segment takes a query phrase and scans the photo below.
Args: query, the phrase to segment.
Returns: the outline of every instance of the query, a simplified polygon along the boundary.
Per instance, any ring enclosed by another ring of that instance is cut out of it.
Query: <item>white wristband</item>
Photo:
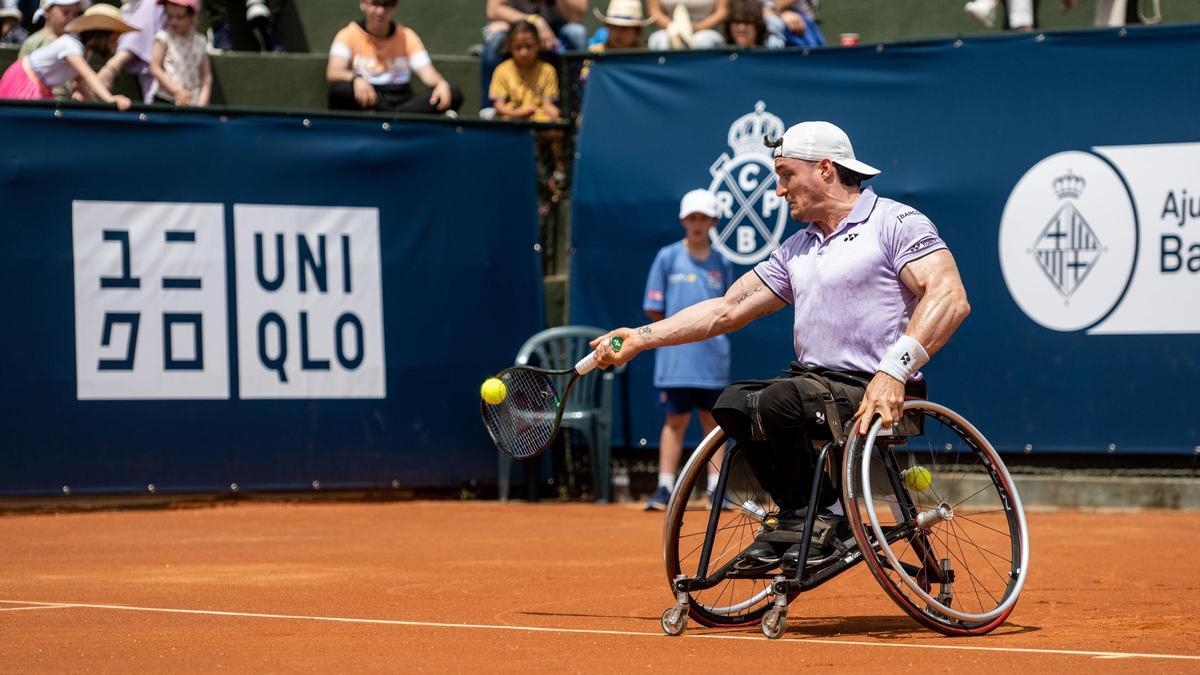
[[[877,371],[885,373],[901,382],[907,382],[912,374],[928,362],[929,357],[923,346],[917,340],[905,334],[890,348],[877,366]]]

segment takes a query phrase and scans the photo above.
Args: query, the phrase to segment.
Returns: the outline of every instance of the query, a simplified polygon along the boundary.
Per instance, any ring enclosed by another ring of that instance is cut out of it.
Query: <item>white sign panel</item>
[[[382,398],[386,396],[382,304],[379,218],[378,209],[256,205],[234,205],[239,381],[241,398]]]
[[[1007,201],[1000,226],[999,257],[1004,279],[1015,301],[1034,322],[1058,331],[1086,330],[1090,334],[1200,333],[1200,143],[1095,147],[1092,152],[1059,152],[1040,161],[1019,180]]]
[[[162,399],[229,399],[225,239],[222,204],[76,201],[72,203],[77,394],[79,400]]]

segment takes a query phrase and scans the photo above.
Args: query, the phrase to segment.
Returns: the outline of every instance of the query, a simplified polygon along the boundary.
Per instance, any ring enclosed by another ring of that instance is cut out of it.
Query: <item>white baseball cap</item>
[[[681,200],[679,217],[681,220],[693,213],[700,213],[706,216],[714,218],[718,217],[719,212],[717,198],[714,193],[706,189],[695,189],[685,194]]]
[[[45,10],[51,6],[58,5],[73,5],[77,4],[81,5],[81,9],[86,9],[89,4],[87,0],[41,0],[40,6],[35,12],[33,16],[33,22],[36,23],[42,19],[45,13]]]
[[[836,164],[855,172],[867,176],[877,176],[881,171],[856,159],[852,145],[846,133],[836,125],[823,121],[809,121],[794,125],[787,129],[778,145],[771,144],[774,148],[773,157],[784,157],[815,161],[827,158]]]

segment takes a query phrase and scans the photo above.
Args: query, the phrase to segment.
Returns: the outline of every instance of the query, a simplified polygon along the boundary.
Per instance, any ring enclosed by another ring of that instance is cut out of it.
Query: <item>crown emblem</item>
[[[755,105],[754,111],[739,118],[730,126],[728,134],[728,144],[736,156],[751,153],[758,153],[771,157],[771,149],[763,145],[763,137],[780,138],[785,130],[782,120],[778,117],[765,111],[765,105],[763,101],[758,101]]]
[[[1073,198],[1078,198],[1086,186],[1086,181],[1083,177],[1075,175],[1069,170],[1066,174],[1053,180],[1053,189],[1060,199]]]

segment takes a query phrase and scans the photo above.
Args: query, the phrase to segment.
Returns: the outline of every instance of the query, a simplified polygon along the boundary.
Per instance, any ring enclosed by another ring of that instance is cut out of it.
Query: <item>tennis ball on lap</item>
[[[908,469],[902,472],[902,477],[905,485],[910,489],[919,492],[924,492],[931,486],[932,478],[930,471],[922,466],[917,466]]]
[[[487,403],[493,405],[497,405],[501,403],[505,400],[507,393],[505,384],[499,378],[489,378],[482,383],[481,392],[481,397]]]

